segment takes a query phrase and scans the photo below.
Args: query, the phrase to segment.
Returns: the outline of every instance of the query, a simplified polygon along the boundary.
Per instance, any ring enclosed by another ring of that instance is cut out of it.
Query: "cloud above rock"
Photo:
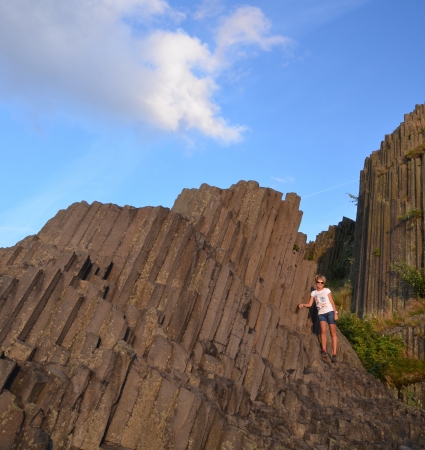
[[[271,35],[271,24],[259,8],[251,6],[242,6],[224,15],[220,15],[210,41],[204,42],[184,29],[186,14],[162,0],[51,0],[14,0],[0,2],[0,99],[17,99],[38,113],[57,111],[67,107],[77,110],[119,118],[132,123],[142,123],[171,132],[195,130],[208,137],[227,143],[236,142],[242,138],[244,126],[231,124],[224,118],[214,95],[220,88],[220,75],[235,63],[238,51],[252,46],[267,51],[276,46],[285,47],[290,42],[286,37]]]

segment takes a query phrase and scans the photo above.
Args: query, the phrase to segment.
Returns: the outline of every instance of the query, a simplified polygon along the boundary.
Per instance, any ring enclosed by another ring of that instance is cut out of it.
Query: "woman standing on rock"
[[[318,311],[318,317],[320,325],[321,339],[321,343],[322,347],[321,354],[323,358],[327,357],[326,347],[327,341],[327,330],[326,324],[328,324],[331,336],[333,353],[330,359],[334,362],[337,362],[337,343],[336,320],[338,320],[338,312],[336,309],[331,293],[330,289],[324,287],[327,278],[322,275],[316,275],[315,279],[316,285],[316,290],[312,291],[310,299],[308,304],[299,304],[299,308],[307,307],[310,308],[315,300]]]

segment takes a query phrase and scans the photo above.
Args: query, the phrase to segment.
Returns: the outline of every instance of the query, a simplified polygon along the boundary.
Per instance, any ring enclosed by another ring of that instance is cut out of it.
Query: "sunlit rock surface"
[[[353,278],[354,282],[354,309],[360,315],[379,315],[404,309],[409,299],[415,296],[413,291],[406,290],[391,270],[389,265],[401,260],[416,268],[424,267],[425,192],[425,105],[417,105],[413,112],[404,116],[404,121],[392,134],[386,135],[381,147],[365,160],[365,165],[360,177],[360,187],[354,246]]]
[[[0,250],[0,449],[146,449],[227,449],[397,449],[402,444],[415,449],[424,448],[425,412],[397,401],[385,387],[362,369],[359,360],[341,335],[338,364],[320,358],[320,347],[307,310],[297,311],[297,304],[309,297],[316,263],[305,259],[305,236],[297,232],[300,222],[299,197],[261,188],[254,182],[240,182],[226,190],[204,185],[199,189],[183,190],[172,209],[77,203],[60,212],[35,236],[30,236],[13,247]]]

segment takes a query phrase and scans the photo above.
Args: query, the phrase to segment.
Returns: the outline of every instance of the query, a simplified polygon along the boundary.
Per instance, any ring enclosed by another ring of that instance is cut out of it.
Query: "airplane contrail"
[[[302,196],[301,199],[303,199],[320,194],[321,193],[329,191],[339,187],[347,185],[355,182],[359,180],[354,180],[341,184],[325,189],[305,196]]]

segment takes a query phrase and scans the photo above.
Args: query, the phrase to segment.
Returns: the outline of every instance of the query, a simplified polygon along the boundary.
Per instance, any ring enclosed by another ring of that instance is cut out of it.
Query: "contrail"
[[[357,181],[359,180],[353,180],[348,182],[334,186],[327,189],[322,190],[305,196],[302,196],[301,199],[303,199],[320,194],[321,193],[329,191],[339,187],[347,185]]]

